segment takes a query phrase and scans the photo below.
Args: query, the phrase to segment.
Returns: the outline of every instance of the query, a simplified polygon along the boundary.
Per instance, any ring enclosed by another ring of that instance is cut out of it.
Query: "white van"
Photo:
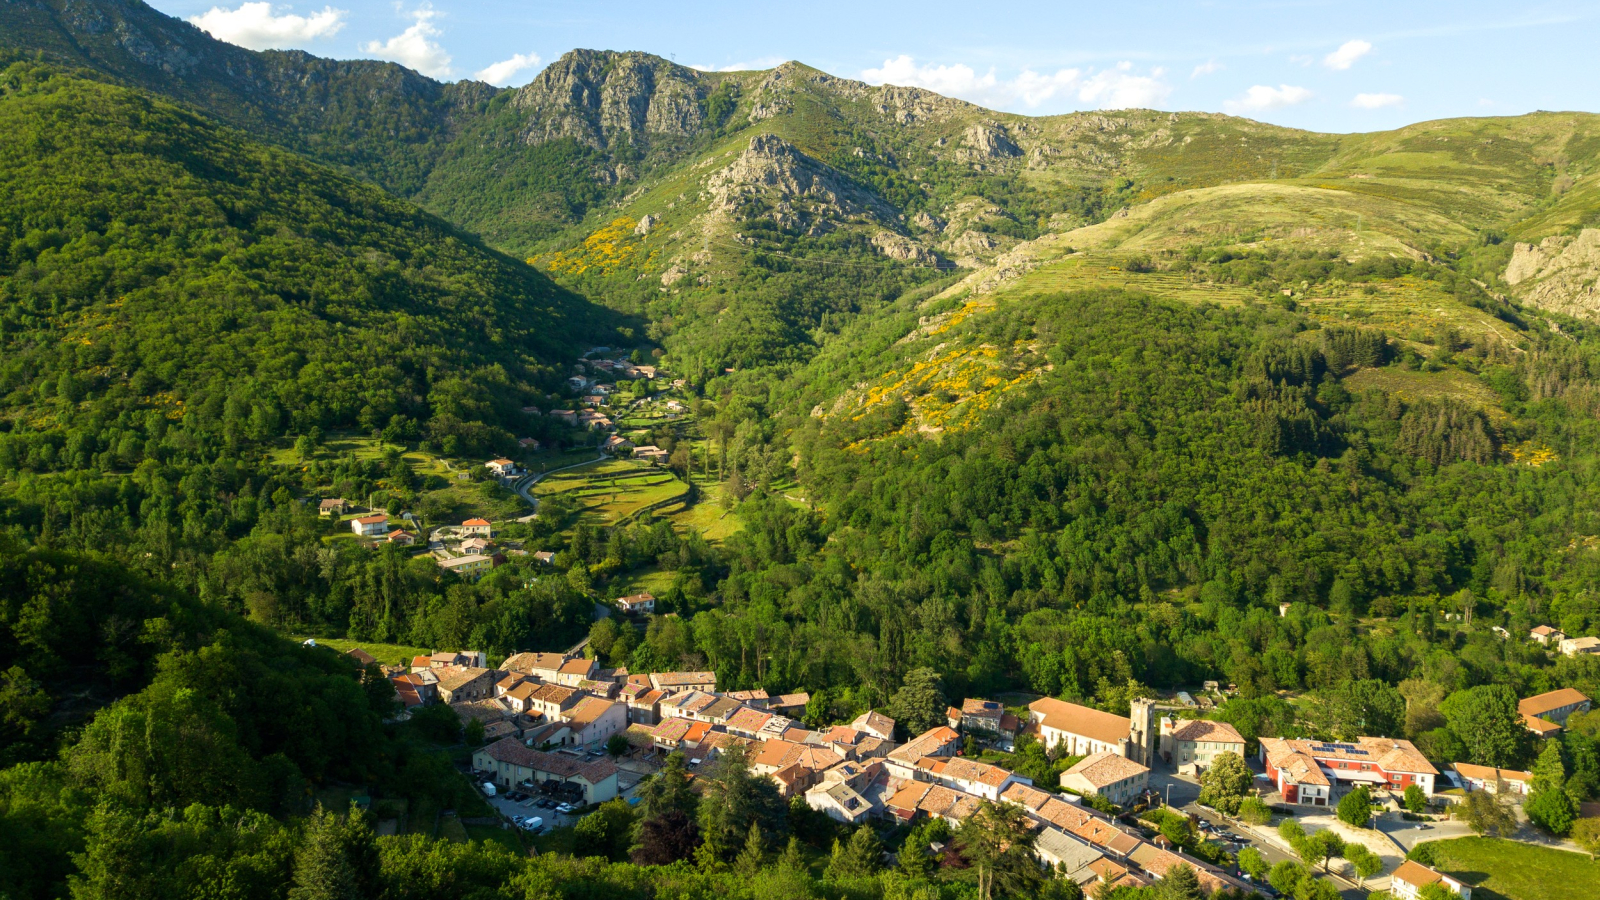
[[[543,825],[543,821],[541,817],[531,816],[521,821],[518,826],[527,831],[537,831],[541,829]]]
[[[483,793],[488,797],[496,797],[497,789],[495,784],[491,782],[484,782],[481,786]]]

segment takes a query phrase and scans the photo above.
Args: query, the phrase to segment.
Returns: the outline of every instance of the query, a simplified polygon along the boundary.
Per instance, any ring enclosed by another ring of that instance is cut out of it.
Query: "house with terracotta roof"
[[[412,532],[403,529],[399,529],[388,533],[385,537],[387,543],[403,547],[409,547],[415,544],[417,535]]]
[[[965,733],[975,733],[986,736],[999,734],[1001,717],[1005,714],[1003,706],[999,702],[975,698],[966,698],[959,708],[953,706],[947,709],[947,724]]]
[[[503,458],[492,459],[483,465],[496,477],[509,477],[517,474],[517,466],[515,462],[509,459]]]
[[[528,748],[516,739],[506,738],[474,751],[473,768],[505,789],[531,786],[539,782],[554,781],[578,785],[582,790],[585,805],[603,803],[618,796],[618,768],[608,760],[587,761],[559,752],[545,752]]]
[[[1525,797],[1529,792],[1533,773],[1527,771],[1511,770],[1458,762],[1451,765],[1452,779],[1468,792],[1479,790],[1494,794],[1520,795]]]
[[[456,557],[452,557],[438,560],[437,564],[440,569],[474,581],[494,568],[496,564],[493,557],[475,553]]]
[[[388,516],[384,514],[374,514],[350,520],[352,530],[354,534],[364,537],[376,537],[384,535],[388,530]]]
[[[527,704],[529,713],[537,713],[553,720],[562,720],[564,714],[584,698],[583,694],[575,688],[552,683],[541,683],[528,696]]]
[[[626,615],[636,615],[652,613],[655,609],[656,599],[652,594],[647,591],[619,598],[615,601],[619,609]]]
[[[664,672],[660,673],[650,673],[648,677],[652,687],[663,690],[672,691],[691,689],[709,692],[714,692],[716,688],[716,676],[714,672]]]
[[[486,537],[492,537],[492,525],[488,520],[480,518],[468,518],[459,527],[459,531],[464,534],[471,535],[480,535]]]
[[[1185,720],[1178,723],[1170,731],[1164,726],[1162,730],[1160,749],[1163,757],[1178,769],[1180,774],[1193,775],[1209,767],[1217,756],[1229,752],[1244,756],[1246,745],[1244,738],[1230,723],[1202,720]]]
[[[1427,796],[1432,796],[1438,772],[1408,740],[1362,736],[1353,742],[1330,742],[1262,737],[1260,753],[1268,778],[1274,782],[1288,803],[1321,806],[1329,805],[1339,784],[1354,786],[1362,784],[1400,791],[1415,783]]]
[[[619,698],[626,706],[630,722],[652,726],[660,721],[659,703],[667,696],[665,692],[651,688],[647,685],[630,682],[620,687]]]
[[[539,710],[533,709],[531,705],[532,697],[544,686],[532,680],[522,680],[499,695],[499,699],[517,712],[524,713],[542,714]],[[495,690],[499,690],[498,683]]]
[[[1518,711],[1526,727],[1543,738],[1558,733],[1572,714],[1589,711],[1591,705],[1590,698],[1573,688],[1565,688],[1525,698],[1518,703]]]
[[[1441,885],[1464,900],[1471,900],[1471,887],[1452,877],[1415,861],[1407,860],[1400,865],[1391,876],[1390,894],[1398,900],[1414,900],[1421,896],[1422,888],[1436,884]]]
[[[767,707],[771,711],[794,715],[802,715],[810,699],[809,693],[801,692],[799,693],[784,694],[770,700]]]
[[[1017,783],[1032,784],[1032,780],[999,767],[959,757],[924,757],[915,763],[916,778],[942,784],[955,790],[992,801],[998,801],[1002,793],[1011,785]]]
[[[774,716],[766,711],[747,707],[743,707],[725,720],[724,726],[728,732],[748,737],[753,739],[761,735],[763,728]]]
[[[598,671],[598,665],[594,660],[581,657],[566,659],[557,672],[555,681],[560,684],[575,687],[582,681],[591,680],[593,675]]]
[[[961,744],[960,734],[947,726],[937,726],[891,751],[884,761],[892,777],[915,780],[918,762],[926,757],[939,757],[954,756]]]
[[[492,698],[494,686],[493,670],[483,668],[460,666],[449,666],[438,670],[437,694],[444,703],[451,703]]]
[[[357,647],[346,651],[345,655],[354,660],[362,666],[370,665],[376,663],[377,659],[362,649]]]
[[[346,500],[339,498],[328,498],[320,501],[318,509],[319,515],[324,516],[343,515],[346,511],[349,505]]]
[[[1060,785],[1082,795],[1102,797],[1120,806],[1128,805],[1148,788],[1150,769],[1132,760],[1107,751],[1101,751],[1084,758],[1061,774]]]
[[[598,697],[586,697],[558,717],[572,729],[567,741],[571,746],[599,747],[613,735],[624,731],[627,727],[626,707],[621,704]]]
[[[500,666],[502,670],[522,673],[548,683],[557,682],[561,667],[567,662],[567,657],[558,653],[519,652],[507,658]]]
[[[894,734],[896,723],[894,719],[873,710],[869,710],[863,713],[850,723],[850,728],[873,735],[883,740],[890,741],[894,740]]]
[[[1029,704],[1029,727],[1036,729],[1041,742],[1049,749],[1060,748],[1066,755],[1085,756],[1104,751],[1124,756],[1128,756],[1132,719],[1052,698],[1044,698]]]
[[[1560,642],[1566,637],[1562,632],[1548,625],[1539,625],[1530,630],[1528,638],[1545,646],[1555,645],[1559,646]]]

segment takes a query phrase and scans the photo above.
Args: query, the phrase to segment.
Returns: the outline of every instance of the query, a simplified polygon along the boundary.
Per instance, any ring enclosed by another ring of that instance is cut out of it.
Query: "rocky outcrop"
[[[970,157],[978,159],[992,159],[1013,158],[1021,156],[1023,151],[1013,142],[1005,129],[1001,126],[974,124],[966,129],[962,137],[964,147]]]
[[[939,266],[948,265],[938,254],[914,240],[892,231],[882,230],[872,235],[871,243],[878,251],[888,258],[922,265]]]
[[[661,221],[660,217],[653,214],[647,214],[638,221],[633,232],[637,235],[646,236]]]
[[[784,228],[814,234],[825,233],[840,223],[891,222],[897,215],[882,199],[860,188],[840,172],[807,155],[774,134],[762,134],[752,138],[747,149],[728,166],[712,174],[707,182],[711,213],[729,220],[765,218]]]
[[[692,136],[704,125],[703,101],[710,78],[698,72],[645,53],[578,50],[565,54],[514,95],[512,104],[526,116],[522,141],[534,145],[561,138],[572,138],[592,147],[604,148],[619,134],[637,141],[651,135]]]
[[[1594,318],[1600,315],[1600,229],[1585,228],[1576,236],[1561,235],[1546,237],[1539,244],[1517,243],[1503,278],[1523,301],[1556,312],[1579,317]]]

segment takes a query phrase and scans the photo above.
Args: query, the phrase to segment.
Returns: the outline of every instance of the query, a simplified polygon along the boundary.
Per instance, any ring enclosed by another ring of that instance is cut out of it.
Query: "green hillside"
[[[451,451],[487,450],[506,440],[528,398],[560,381],[556,370],[588,335],[601,335],[604,316],[535,272],[406,203],[142,94],[19,62],[4,70],[0,107],[0,239],[10,248],[0,271],[5,436],[0,441],[7,464],[36,470],[133,467],[170,426],[188,432],[206,452],[314,429],[397,427]]]

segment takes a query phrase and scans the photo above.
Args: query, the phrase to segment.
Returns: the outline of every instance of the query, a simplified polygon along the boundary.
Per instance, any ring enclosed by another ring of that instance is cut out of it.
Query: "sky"
[[[473,79],[520,86],[571,48],[647,51],[707,70],[769,68],[792,58],[841,77],[926,88],[1005,111],[1034,115],[1129,107],[1225,112],[1285,126],[1337,132],[1381,130],[1428,119],[1559,110],[1600,111],[1600,84],[1593,51],[1600,34],[1600,1],[1535,3],[1411,0],[1279,0],[1272,2],[985,3],[810,0],[776,3],[695,0],[589,3],[495,0],[358,0],[271,2],[232,0],[154,0],[153,6],[231,42],[254,49],[297,48],[328,57],[394,60],[440,80]]]

